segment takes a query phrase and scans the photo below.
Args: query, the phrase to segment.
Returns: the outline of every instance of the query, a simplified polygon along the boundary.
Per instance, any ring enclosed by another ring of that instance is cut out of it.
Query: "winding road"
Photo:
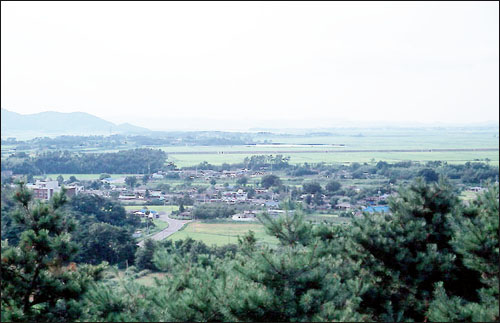
[[[155,234],[150,237],[151,239],[159,241],[164,239],[178,231],[187,223],[192,222],[192,220],[178,220],[170,218],[165,212],[163,212],[159,214],[159,219],[168,223],[168,227],[165,229]],[[142,247],[144,243],[144,239],[137,244],[141,247]]]

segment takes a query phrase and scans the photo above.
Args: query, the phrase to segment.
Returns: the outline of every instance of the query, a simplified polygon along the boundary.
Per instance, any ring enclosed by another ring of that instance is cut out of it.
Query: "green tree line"
[[[14,154],[10,157],[2,161],[2,170],[11,170],[16,174],[28,174],[35,175],[55,173],[76,173],[89,174],[112,173],[123,174],[127,173],[138,174],[149,174],[157,171],[163,168],[167,157],[166,153],[160,150],[149,149],[144,148],[133,149],[107,153],[72,153],[68,151],[52,151],[44,152],[32,157],[26,154]]]

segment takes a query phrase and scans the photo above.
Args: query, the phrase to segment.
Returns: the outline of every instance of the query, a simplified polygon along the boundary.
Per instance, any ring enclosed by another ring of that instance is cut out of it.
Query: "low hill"
[[[15,137],[21,139],[26,139],[30,137],[45,136],[70,135],[101,135],[113,133],[128,134],[141,134],[151,132],[148,129],[132,125],[127,123],[118,125],[87,113],[79,112],[65,113],[49,111],[33,114],[20,114],[1,108],[1,137]]]

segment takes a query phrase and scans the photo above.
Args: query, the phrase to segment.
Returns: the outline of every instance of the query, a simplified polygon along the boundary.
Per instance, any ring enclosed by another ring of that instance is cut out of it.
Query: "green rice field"
[[[456,164],[462,164],[471,161],[484,161],[487,157],[492,165],[499,165],[499,151],[467,151],[463,152],[369,152],[339,153],[283,153],[284,156],[290,156],[290,164],[315,163],[323,162],[328,163],[349,163],[356,162],[360,163],[369,162],[373,160],[378,161],[396,162],[408,160],[424,162],[438,160]],[[243,163],[245,157],[250,157],[258,154],[204,154],[201,152],[198,154],[172,154],[168,155],[168,162],[174,162],[178,167],[193,166],[205,161],[211,164],[218,165],[225,163]],[[189,148],[195,149],[194,146]]]
[[[277,239],[266,234],[263,225],[258,223],[213,223],[193,222],[188,224],[185,228],[166,238],[174,241],[189,238],[201,241],[208,245],[215,245],[236,244],[238,241],[238,236],[244,236],[250,229],[254,232],[258,242],[263,242],[271,244],[277,244]]]

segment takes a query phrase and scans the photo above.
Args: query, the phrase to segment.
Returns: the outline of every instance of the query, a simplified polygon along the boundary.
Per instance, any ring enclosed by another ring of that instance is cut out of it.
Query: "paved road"
[[[190,222],[193,220],[180,220],[172,219],[165,213],[163,212],[159,214],[159,219],[169,223],[168,227],[162,231],[159,232],[150,237],[151,239],[156,240],[162,240],[166,238],[181,229],[184,225],[185,224]],[[143,246],[144,240],[138,243],[139,246]]]

